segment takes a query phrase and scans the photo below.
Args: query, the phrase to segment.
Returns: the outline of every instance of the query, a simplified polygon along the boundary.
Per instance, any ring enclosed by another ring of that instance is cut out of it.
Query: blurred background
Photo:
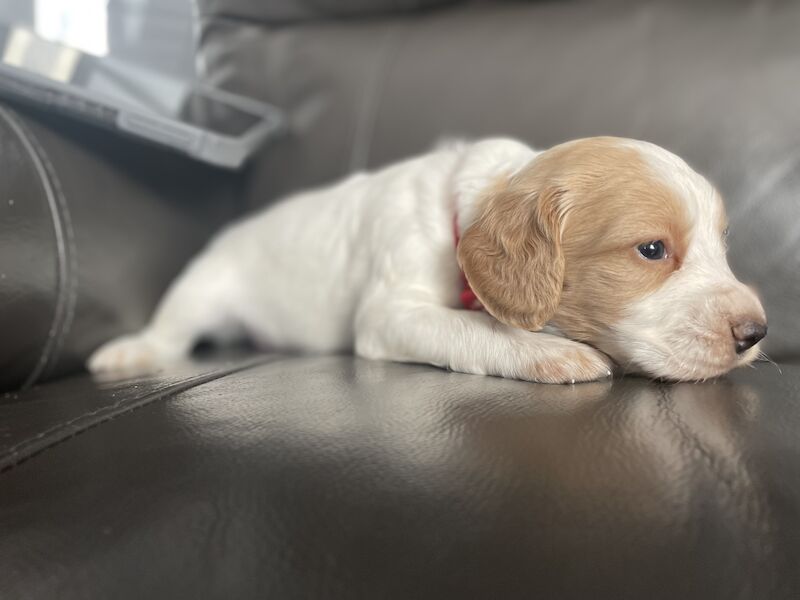
[[[40,146],[67,144],[70,151],[55,152],[54,173],[66,194],[79,262],[75,277],[80,283],[67,340],[46,360],[45,374],[75,370],[96,343],[143,324],[167,283],[197,248],[223,222],[300,189],[327,184],[351,172],[376,167],[425,150],[444,137],[512,136],[540,148],[574,138],[606,134],[650,140],[676,153],[716,184],[725,197],[731,222],[730,261],[736,273],[759,289],[767,308],[771,330],[764,347],[775,360],[800,360],[800,324],[794,314],[800,302],[800,37],[800,3],[782,0],[83,0],[4,0],[0,5],[0,22],[11,23],[128,69],[180,82],[186,89],[201,86],[278,108],[284,126],[262,141],[245,167],[228,173],[63,115],[56,116],[18,101],[12,103],[40,133]],[[69,263],[63,258],[41,257],[53,274],[39,285],[43,315],[53,313],[51,294],[72,297],[62,291]],[[114,198],[100,197],[80,173],[100,173],[104,168],[114,180]],[[30,341],[30,362],[52,330],[52,318],[41,317],[40,341]],[[121,266],[129,274],[124,285],[106,283]],[[8,292],[29,310],[36,303]]]
[[[195,42],[196,22],[192,0],[4,0],[0,5],[0,21],[28,27],[44,38],[57,41],[96,55],[110,55],[158,71],[189,79],[194,76],[196,49]]]

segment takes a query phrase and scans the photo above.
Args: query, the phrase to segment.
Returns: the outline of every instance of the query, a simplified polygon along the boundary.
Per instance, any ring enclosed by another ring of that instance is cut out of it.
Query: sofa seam
[[[36,382],[48,366],[52,365],[52,359],[60,350],[65,332],[71,327],[77,295],[77,290],[74,233],[62,187],[44,150],[26,126],[14,115],[4,107],[0,107],[0,115],[17,136],[27,152],[38,175],[46,195],[57,252],[57,266],[56,299],[50,326],[41,351],[31,371],[22,383],[20,389],[27,389]]]
[[[65,340],[71,329],[75,314],[79,289],[77,244],[68,201],[60,180],[48,155],[33,132],[28,131],[31,143],[38,152],[45,169],[50,176],[52,185],[55,192],[56,208],[62,224],[66,241],[66,254],[65,258],[67,278],[64,284],[66,291],[66,313],[62,321],[59,334],[51,349],[50,355],[39,376],[48,376],[56,364],[64,345]]]
[[[730,468],[726,463],[714,460],[714,453],[709,451],[703,442],[687,428],[687,423],[673,407],[668,394],[662,385],[659,389],[660,400],[659,404],[668,416],[670,421],[684,443],[691,449],[698,453],[702,463],[713,476],[714,480],[724,488],[729,495],[734,496],[736,491],[735,482],[737,478],[730,475]],[[767,506],[762,497],[757,497],[757,503],[763,507]]]
[[[186,391],[242,371],[280,360],[276,357],[261,357],[238,366],[226,369],[195,375],[134,398],[124,398],[118,401],[81,414],[61,422],[28,437],[5,450],[0,458],[0,474],[13,468],[44,451],[86,431],[160,400],[165,400]],[[72,425],[78,425],[73,430]]]

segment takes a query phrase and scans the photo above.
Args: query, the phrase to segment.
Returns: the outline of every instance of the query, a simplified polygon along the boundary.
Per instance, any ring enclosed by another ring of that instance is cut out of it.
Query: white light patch
[[[43,38],[58,42],[98,56],[108,54],[108,13],[107,8],[108,0],[35,0],[34,25],[35,32]]]

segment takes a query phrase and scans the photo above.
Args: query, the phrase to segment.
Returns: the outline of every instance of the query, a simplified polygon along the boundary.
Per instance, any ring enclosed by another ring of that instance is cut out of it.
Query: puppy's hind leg
[[[230,332],[238,327],[232,307],[239,292],[238,278],[231,261],[210,253],[204,253],[191,262],[184,271],[172,284],[160,302],[150,323],[140,332],[119,337],[104,344],[93,353],[86,364],[90,372],[114,372],[130,375],[151,372],[163,364],[176,361],[186,357],[200,338],[206,335],[225,339]]]

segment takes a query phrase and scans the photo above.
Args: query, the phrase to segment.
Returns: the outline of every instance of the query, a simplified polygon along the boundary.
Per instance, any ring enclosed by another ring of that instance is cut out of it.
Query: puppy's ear
[[[513,176],[490,192],[476,221],[464,232],[457,249],[458,261],[471,287],[487,311],[503,323],[528,330],[540,330],[554,314],[560,301],[564,274],[564,258],[561,246],[561,221],[557,204],[563,191],[542,186],[540,178],[524,182]]]

